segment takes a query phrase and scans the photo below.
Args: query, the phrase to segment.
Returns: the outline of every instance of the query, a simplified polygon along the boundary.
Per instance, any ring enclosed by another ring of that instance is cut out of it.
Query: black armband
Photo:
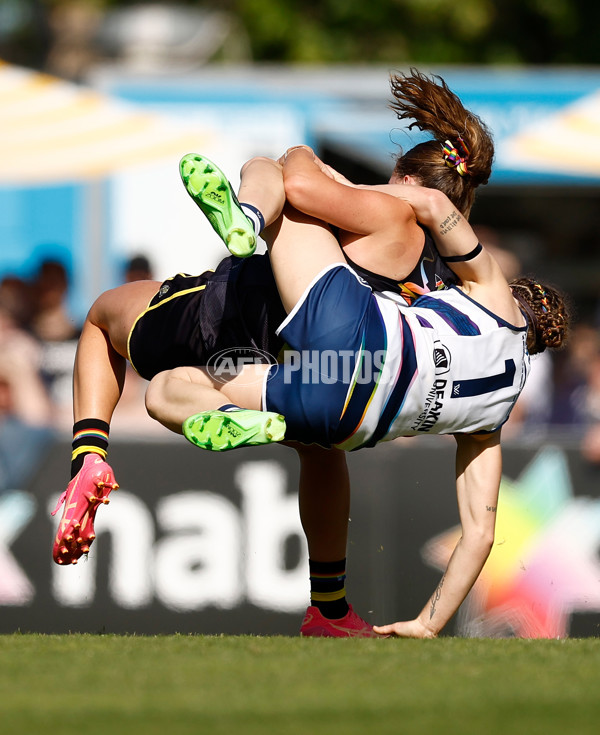
[[[445,257],[440,255],[441,259],[444,263],[452,263],[465,262],[471,260],[477,256],[481,252],[483,248],[480,242],[472,251],[464,255]]]

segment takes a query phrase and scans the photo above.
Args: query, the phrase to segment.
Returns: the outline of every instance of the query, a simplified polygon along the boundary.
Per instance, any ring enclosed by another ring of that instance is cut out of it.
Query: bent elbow
[[[491,552],[494,545],[494,540],[495,538],[493,530],[491,532],[489,531],[482,532],[480,535],[479,542],[482,552],[485,553],[486,559]]]
[[[493,528],[483,527],[476,527],[469,530],[468,533],[463,534],[463,538],[472,548],[477,549],[478,553],[487,557],[490,553],[493,547],[495,537]]]
[[[307,177],[301,174],[294,173],[286,175],[284,171],[284,185],[286,198],[295,208],[302,210],[302,206],[306,201],[310,192],[312,187]]]
[[[441,218],[445,217],[448,213],[449,201],[447,197],[442,191],[435,189],[426,189],[426,201],[425,206],[428,217],[431,221],[437,221]]]

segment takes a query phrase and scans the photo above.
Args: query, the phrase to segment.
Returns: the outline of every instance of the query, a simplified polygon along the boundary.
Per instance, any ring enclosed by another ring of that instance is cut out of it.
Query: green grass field
[[[74,636],[14,635],[0,636],[0,718],[3,733],[112,735],[146,733],[150,735],[182,733],[304,735],[405,734],[420,733],[512,735],[594,735],[600,731],[600,639],[546,640],[497,640],[446,638],[430,641],[401,640],[311,639],[276,637],[229,637],[177,636],[151,637],[78,635]]]

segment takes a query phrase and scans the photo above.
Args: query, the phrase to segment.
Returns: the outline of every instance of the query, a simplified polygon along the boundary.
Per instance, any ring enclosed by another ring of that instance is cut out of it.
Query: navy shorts
[[[287,426],[286,438],[309,444],[314,443],[329,447],[345,439],[358,424],[377,384],[378,374],[377,353],[385,352],[386,336],[383,319],[371,289],[354,271],[344,264],[335,264],[317,276],[278,331],[287,344],[284,363],[272,366],[266,376],[263,399],[263,409],[284,414]],[[368,367],[369,379],[363,378]]]

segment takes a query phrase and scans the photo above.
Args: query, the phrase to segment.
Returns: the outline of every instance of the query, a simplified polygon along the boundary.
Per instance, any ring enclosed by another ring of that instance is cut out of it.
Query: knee
[[[111,321],[115,314],[121,314],[121,308],[124,301],[123,295],[119,290],[123,287],[119,287],[105,291],[100,294],[93,303],[88,312],[86,321],[106,331]]]
[[[164,371],[154,376],[147,387],[145,397],[145,404],[146,410],[150,417],[158,421],[163,413],[164,406],[170,402],[169,392],[172,381],[176,380],[180,381],[186,379],[186,369],[181,367],[170,370]]]
[[[106,291],[96,298],[89,310],[86,316],[86,322],[88,322],[95,326],[102,328],[106,321],[106,309],[109,299]]]
[[[145,398],[145,408],[150,417],[156,420],[159,409],[159,405],[161,398],[164,393],[165,373],[159,373],[151,380],[146,389]]]

